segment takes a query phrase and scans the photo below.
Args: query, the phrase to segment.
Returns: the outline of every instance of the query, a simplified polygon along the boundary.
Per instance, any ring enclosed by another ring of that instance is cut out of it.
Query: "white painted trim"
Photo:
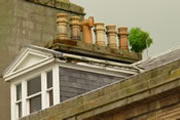
[[[124,67],[132,67],[131,64],[127,64],[118,62],[114,62],[109,60],[98,59],[96,58],[83,56],[71,54],[65,53],[63,53],[63,57],[66,57],[79,59],[87,61],[91,61],[97,63],[102,63],[114,65]]]
[[[17,63],[19,61],[20,61],[21,58],[27,53],[28,49],[28,48],[21,50],[20,53],[16,58],[9,66],[5,71],[3,74],[5,75],[10,73],[14,67]]]
[[[47,95],[46,91],[47,87],[47,76],[46,72],[42,72],[41,75],[41,99],[42,109],[44,109],[48,107],[47,99]]]
[[[27,49],[22,49],[22,52],[21,50],[19,54],[16,58],[8,68],[5,72],[5,74],[8,74],[13,71],[14,67],[18,64],[21,59],[23,59],[23,56],[25,56],[29,50],[29,48],[25,48]]]
[[[77,63],[77,65],[85,66],[88,67],[93,68],[97,69],[95,68],[100,69],[102,69],[113,72],[121,72],[127,74],[133,74],[131,75],[137,74],[137,73],[130,71],[116,68],[103,66],[99,66],[91,64],[83,63],[84,62],[81,62]]]
[[[96,65],[96,68],[92,66],[84,66],[76,64],[69,63],[65,63],[62,61],[58,60],[58,63],[59,67],[67,68],[72,69],[84,71],[88,72],[97,73],[99,74],[112,76],[119,77],[123,78],[127,76],[121,75],[124,73],[117,71],[107,70],[101,67],[97,67]]]
[[[16,118],[17,113],[16,104],[16,86],[13,84],[11,84],[10,91],[11,91],[10,96],[11,94],[11,120],[16,120],[17,116]]]
[[[49,58],[47,59],[40,62],[42,63],[38,63],[29,68],[23,69],[14,73],[7,76],[4,76],[4,78],[6,82],[11,80],[12,79],[13,79],[24,74],[39,68],[53,62],[55,59],[53,58]]]
[[[22,88],[22,116],[26,116],[28,114],[27,105],[26,96],[27,98],[27,82],[28,81],[24,80],[21,82]]]
[[[60,103],[60,82],[59,78],[60,80],[59,75],[59,66],[57,65],[55,65],[52,70],[53,72],[53,88],[54,86],[53,94],[54,102],[53,100],[54,104],[55,105]]]
[[[29,54],[39,56],[44,58],[45,59],[52,58],[53,56],[54,55],[50,53],[46,53],[41,51],[28,48],[24,49],[20,52],[20,53],[12,63],[13,64],[10,64],[8,68],[7,68],[3,74],[4,76],[8,76],[9,74],[13,73],[13,72],[21,63]]]
[[[28,100],[34,97],[38,96],[42,94],[41,90],[40,92],[30,95],[32,96],[28,96],[27,95],[26,100]]]

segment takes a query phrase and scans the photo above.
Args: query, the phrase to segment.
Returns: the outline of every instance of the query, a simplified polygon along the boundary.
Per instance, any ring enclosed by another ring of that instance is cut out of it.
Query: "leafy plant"
[[[143,50],[149,47],[151,46],[149,45],[151,45],[153,41],[148,32],[146,32],[137,27],[138,28],[131,28],[130,32],[129,33],[128,40],[129,38],[129,43],[131,47],[131,50],[135,52],[139,53],[143,52]]]

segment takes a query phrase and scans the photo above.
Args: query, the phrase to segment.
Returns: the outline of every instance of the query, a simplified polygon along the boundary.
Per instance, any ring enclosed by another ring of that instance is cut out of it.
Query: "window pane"
[[[30,113],[37,112],[35,111],[41,110],[41,95],[34,97],[30,99]]]
[[[22,98],[21,85],[22,84],[18,84],[16,87],[16,95],[17,101],[21,99]]]
[[[30,80],[29,80],[27,84],[28,84],[28,96],[39,92],[41,91],[41,77],[40,76],[35,78],[34,78]]]
[[[22,106],[21,102],[17,104],[18,116],[18,118],[22,117]]]
[[[52,106],[53,104],[53,90],[49,91],[49,106]]]
[[[53,85],[52,86],[53,82],[52,79],[53,81],[52,71],[48,72],[47,73],[47,88],[51,88]]]

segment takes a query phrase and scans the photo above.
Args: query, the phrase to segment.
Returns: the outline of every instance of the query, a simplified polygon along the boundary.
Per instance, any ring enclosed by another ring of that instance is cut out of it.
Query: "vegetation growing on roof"
[[[148,32],[146,32],[141,29],[137,27],[135,28],[131,28],[131,30],[129,32],[129,38],[128,36],[130,47],[131,45],[131,50],[138,53],[142,53],[144,49],[148,48],[153,42],[153,41]]]

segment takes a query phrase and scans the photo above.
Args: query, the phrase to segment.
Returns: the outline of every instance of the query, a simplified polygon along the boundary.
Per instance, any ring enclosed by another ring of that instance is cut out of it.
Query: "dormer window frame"
[[[58,98],[60,93],[59,94],[59,78],[57,78],[59,74],[56,73],[59,73],[59,69],[58,65],[54,64],[50,64],[43,67],[37,69],[31,72],[29,72],[25,74],[14,79],[11,85],[11,120],[17,120],[20,118],[28,115],[31,114],[30,107],[30,99],[34,98],[38,96],[41,96],[41,110],[45,109],[52,106],[60,103],[60,98]],[[40,76],[41,80],[41,91],[38,92],[34,94],[28,96],[28,81],[32,80],[34,78],[38,76]],[[17,93],[16,88],[20,83],[21,85],[21,92],[22,96],[21,100],[17,100]],[[51,70],[52,74],[52,86],[48,88],[48,86],[47,79],[48,81],[47,75]],[[18,105],[20,102],[21,104],[22,115],[19,115],[20,110],[19,112]],[[51,103],[50,105],[50,98],[48,97],[51,97]],[[56,87],[57,85],[58,87]]]

